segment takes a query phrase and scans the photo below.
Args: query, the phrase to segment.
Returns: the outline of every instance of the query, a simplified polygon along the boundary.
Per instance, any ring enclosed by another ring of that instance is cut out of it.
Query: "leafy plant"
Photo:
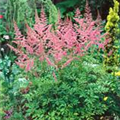
[[[19,99],[16,99],[16,104],[14,104],[13,111],[11,116],[11,120],[14,120],[16,115],[16,107],[14,107],[19,105],[19,110],[17,109],[18,113],[17,114],[22,116],[26,119],[36,120],[43,119],[53,119],[57,120],[66,119],[72,119],[70,120],[78,119],[85,120],[83,119],[98,120],[102,117],[106,116],[106,114],[110,116],[112,118],[114,114],[119,116],[120,115],[119,110],[119,104],[120,94],[118,93],[120,84],[119,81],[110,74],[106,73],[103,69],[102,65],[99,65],[96,60],[92,60],[94,59],[89,60],[85,57],[91,57],[89,56],[84,56],[81,61],[74,61],[62,70],[59,70],[59,74],[57,73],[56,72],[56,76],[58,76],[58,80],[57,82],[53,82],[53,80],[45,77],[37,78],[35,77],[29,78],[32,84],[29,87],[29,91],[26,93],[22,93],[22,94],[18,92]],[[96,61],[94,62],[90,62],[92,61],[91,60]],[[19,119],[22,120],[22,117]]]
[[[12,64],[12,60],[7,56],[6,55],[4,59],[0,59],[0,69],[1,73],[0,77],[5,81],[9,83],[10,82],[14,81],[14,76],[19,73],[18,67],[13,63]]]
[[[9,119],[12,114],[13,110],[14,103],[15,105],[16,103],[16,99],[18,99],[14,97],[17,97],[18,93],[19,90],[23,91],[25,90],[29,83],[25,77],[24,78],[22,72],[14,62],[13,64],[13,60],[12,60],[7,56],[5,56],[4,59],[0,59],[0,89],[1,87],[0,92],[0,115],[2,118],[0,119]],[[20,113],[19,116],[16,112],[16,119],[19,119],[20,117]],[[21,71],[21,75],[20,73]]]
[[[118,14],[119,10],[119,2],[116,0],[114,0],[114,7],[112,8],[110,8],[108,17],[107,18],[108,21],[107,22],[105,28],[107,29],[105,30],[109,32],[109,36],[111,39],[109,43],[110,44],[107,44],[105,52],[106,52],[105,61],[104,59],[104,64],[107,66],[118,66],[119,64],[119,57],[118,53],[119,43],[118,37],[119,31],[118,23],[120,19]]]

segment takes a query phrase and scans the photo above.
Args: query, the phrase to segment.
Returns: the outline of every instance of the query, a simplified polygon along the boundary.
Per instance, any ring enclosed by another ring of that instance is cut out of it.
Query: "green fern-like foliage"
[[[32,10],[28,4],[28,1],[26,0],[8,0],[7,3],[6,15],[7,21],[9,25],[10,30],[14,29],[13,28],[13,20],[15,20],[19,26],[20,25],[22,24],[23,25],[24,22],[25,24],[25,19],[27,23],[32,24],[32,17],[34,14],[33,8]],[[20,26],[22,27],[24,26]]]
[[[39,5],[43,5],[45,9],[49,16],[48,18],[49,22],[50,23],[54,24],[58,21],[57,10],[56,6],[55,6],[51,0],[7,0],[7,5],[5,10],[6,12],[6,19],[7,25],[10,31],[13,31],[13,20],[15,20],[19,27],[24,31],[24,27],[25,23],[27,23],[31,26],[32,25],[34,21],[33,18],[35,11],[35,10],[38,6],[40,8],[41,6]]]
[[[48,19],[50,24],[54,24],[57,23],[58,19],[58,11],[56,7],[51,0],[39,0],[44,6],[49,15],[49,19]]]

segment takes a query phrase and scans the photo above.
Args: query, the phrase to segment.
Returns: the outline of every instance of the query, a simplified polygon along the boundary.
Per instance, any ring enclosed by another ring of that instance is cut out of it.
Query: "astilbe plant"
[[[86,9],[86,14],[85,12],[84,17],[79,16],[81,15],[79,9],[76,10],[75,19],[74,17],[75,22],[73,23],[71,19],[67,18],[64,20],[60,19],[60,14],[58,21],[56,25],[56,29],[54,30],[52,26],[52,24],[47,24],[47,19],[45,14],[43,8],[42,8],[40,17],[39,18],[36,11],[35,18],[35,23],[33,28],[31,28],[27,25],[26,24],[27,29],[27,33],[24,37],[19,30],[15,22],[14,21],[15,35],[15,41],[12,42],[15,43],[17,47],[14,47],[10,45],[7,45],[17,54],[18,58],[16,62],[21,68],[25,68],[27,72],[28,71],[34,66],[34,60],[39,57],[40,62],[44,61],[45,60],[49,65],[54,67],[57,69],[61,69],[68,65],[72,60],[80,58],[77,56],[82,56],[88,53],[88,50],[93,46],[91,45],[95,45],[100,49],[104,49],[104,45],[106,45],[108,41],[108,40],[103,39],[101,38],[105,38],[106,34],[102,35],[101,34],[101,30],[100,23],[98,26],[98,20],[96,21],[93,20],[91,14],[89,14],[90,12],[90,8]],[[88,2],[86,6],[87,8],[88,6]]]

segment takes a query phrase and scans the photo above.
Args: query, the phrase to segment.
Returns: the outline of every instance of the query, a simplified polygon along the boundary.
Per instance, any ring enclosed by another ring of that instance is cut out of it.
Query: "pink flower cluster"
[[[5,115],[4,119],[10,119],[11,115],[12,117],[12,112],[14,111],[11,110],[6,110],[8,111],[4,111]]]
[[[43,8],[42,8],[40,17],[39,18],[36,11],[35,17],[35,21],[34,28],[31,28],[27,25],[26,24],[27,30],[27,35],[23,36],[19,30],[15,22],[14,21],[15,35],[16,35],[14,43],[18,46],[14,47],[10,45],[7,45],[18,55],[18,59],[16,62],[21,68],[25,68],[27,72],[28,71],[34,66],[34,60],[38,57],[41,63],[44,59],[50,65],[56,68],[56,69],[61,68],[63,68],[73,61],[74,59],[78,59],[78,56],[82,56],[86,54],[91,47],[92,45],[96,45],[99,49],[104,49],[104,47],[108,42],[110,40],[102,39],[105,38],[106,34],[102,35],[101,32],[101,28],[100,19],[94,20],[93,21],[92,16],[90,12],[90,8],[89,7],[87,2],[84,16],[83,18],[80,12],[77,8],[74,19],[75,22],[71,22],[73,21],[67,17],[64,21],[60,18],[60,14],[57,16],[59,16],[58,23],[56,23],[56,29],[53,29],[52,25],[51,24],[47,24],[47,19],[45,14]]]
[[[0,19],[3,19],[3,15],[0,15]]]

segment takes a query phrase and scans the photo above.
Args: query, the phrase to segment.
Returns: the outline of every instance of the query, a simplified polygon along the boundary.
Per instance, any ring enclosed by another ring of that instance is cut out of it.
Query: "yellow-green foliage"
[[[119,49],[118,45],[118,41],[117,36],[119,33],[118,23],[120,19],[118,14],[119,10],[119,2],[117,0],[113,0],[114,2],[114,7],[109,9],[109,15],[107,17],[107,22],[105,28],[105,29],[109,34],[110,41],[108,45],[107,44],[106,49],[105,53],[106,51],[106,56],[104,61],[105,65],[110,66],[118,66],[119,62],[118,56],[119,58],[118,51],[118,47]],[[112,51],[112,54],[111,55],[107,55],[111,52],[109,51]]]
[[[112,34],[118,32],[118,21],[120,20],[118,13],[119,12],[119,2],[117,0],[114,0],[114,7],[113,8],[110,8],[110,10],[109,10],[109,15],[107,16],[107,23],[105,27],[106,31],[110,32]],[[113,30],[111,31],[111,30]],[[111,32],[112,32],[112,33]]]

